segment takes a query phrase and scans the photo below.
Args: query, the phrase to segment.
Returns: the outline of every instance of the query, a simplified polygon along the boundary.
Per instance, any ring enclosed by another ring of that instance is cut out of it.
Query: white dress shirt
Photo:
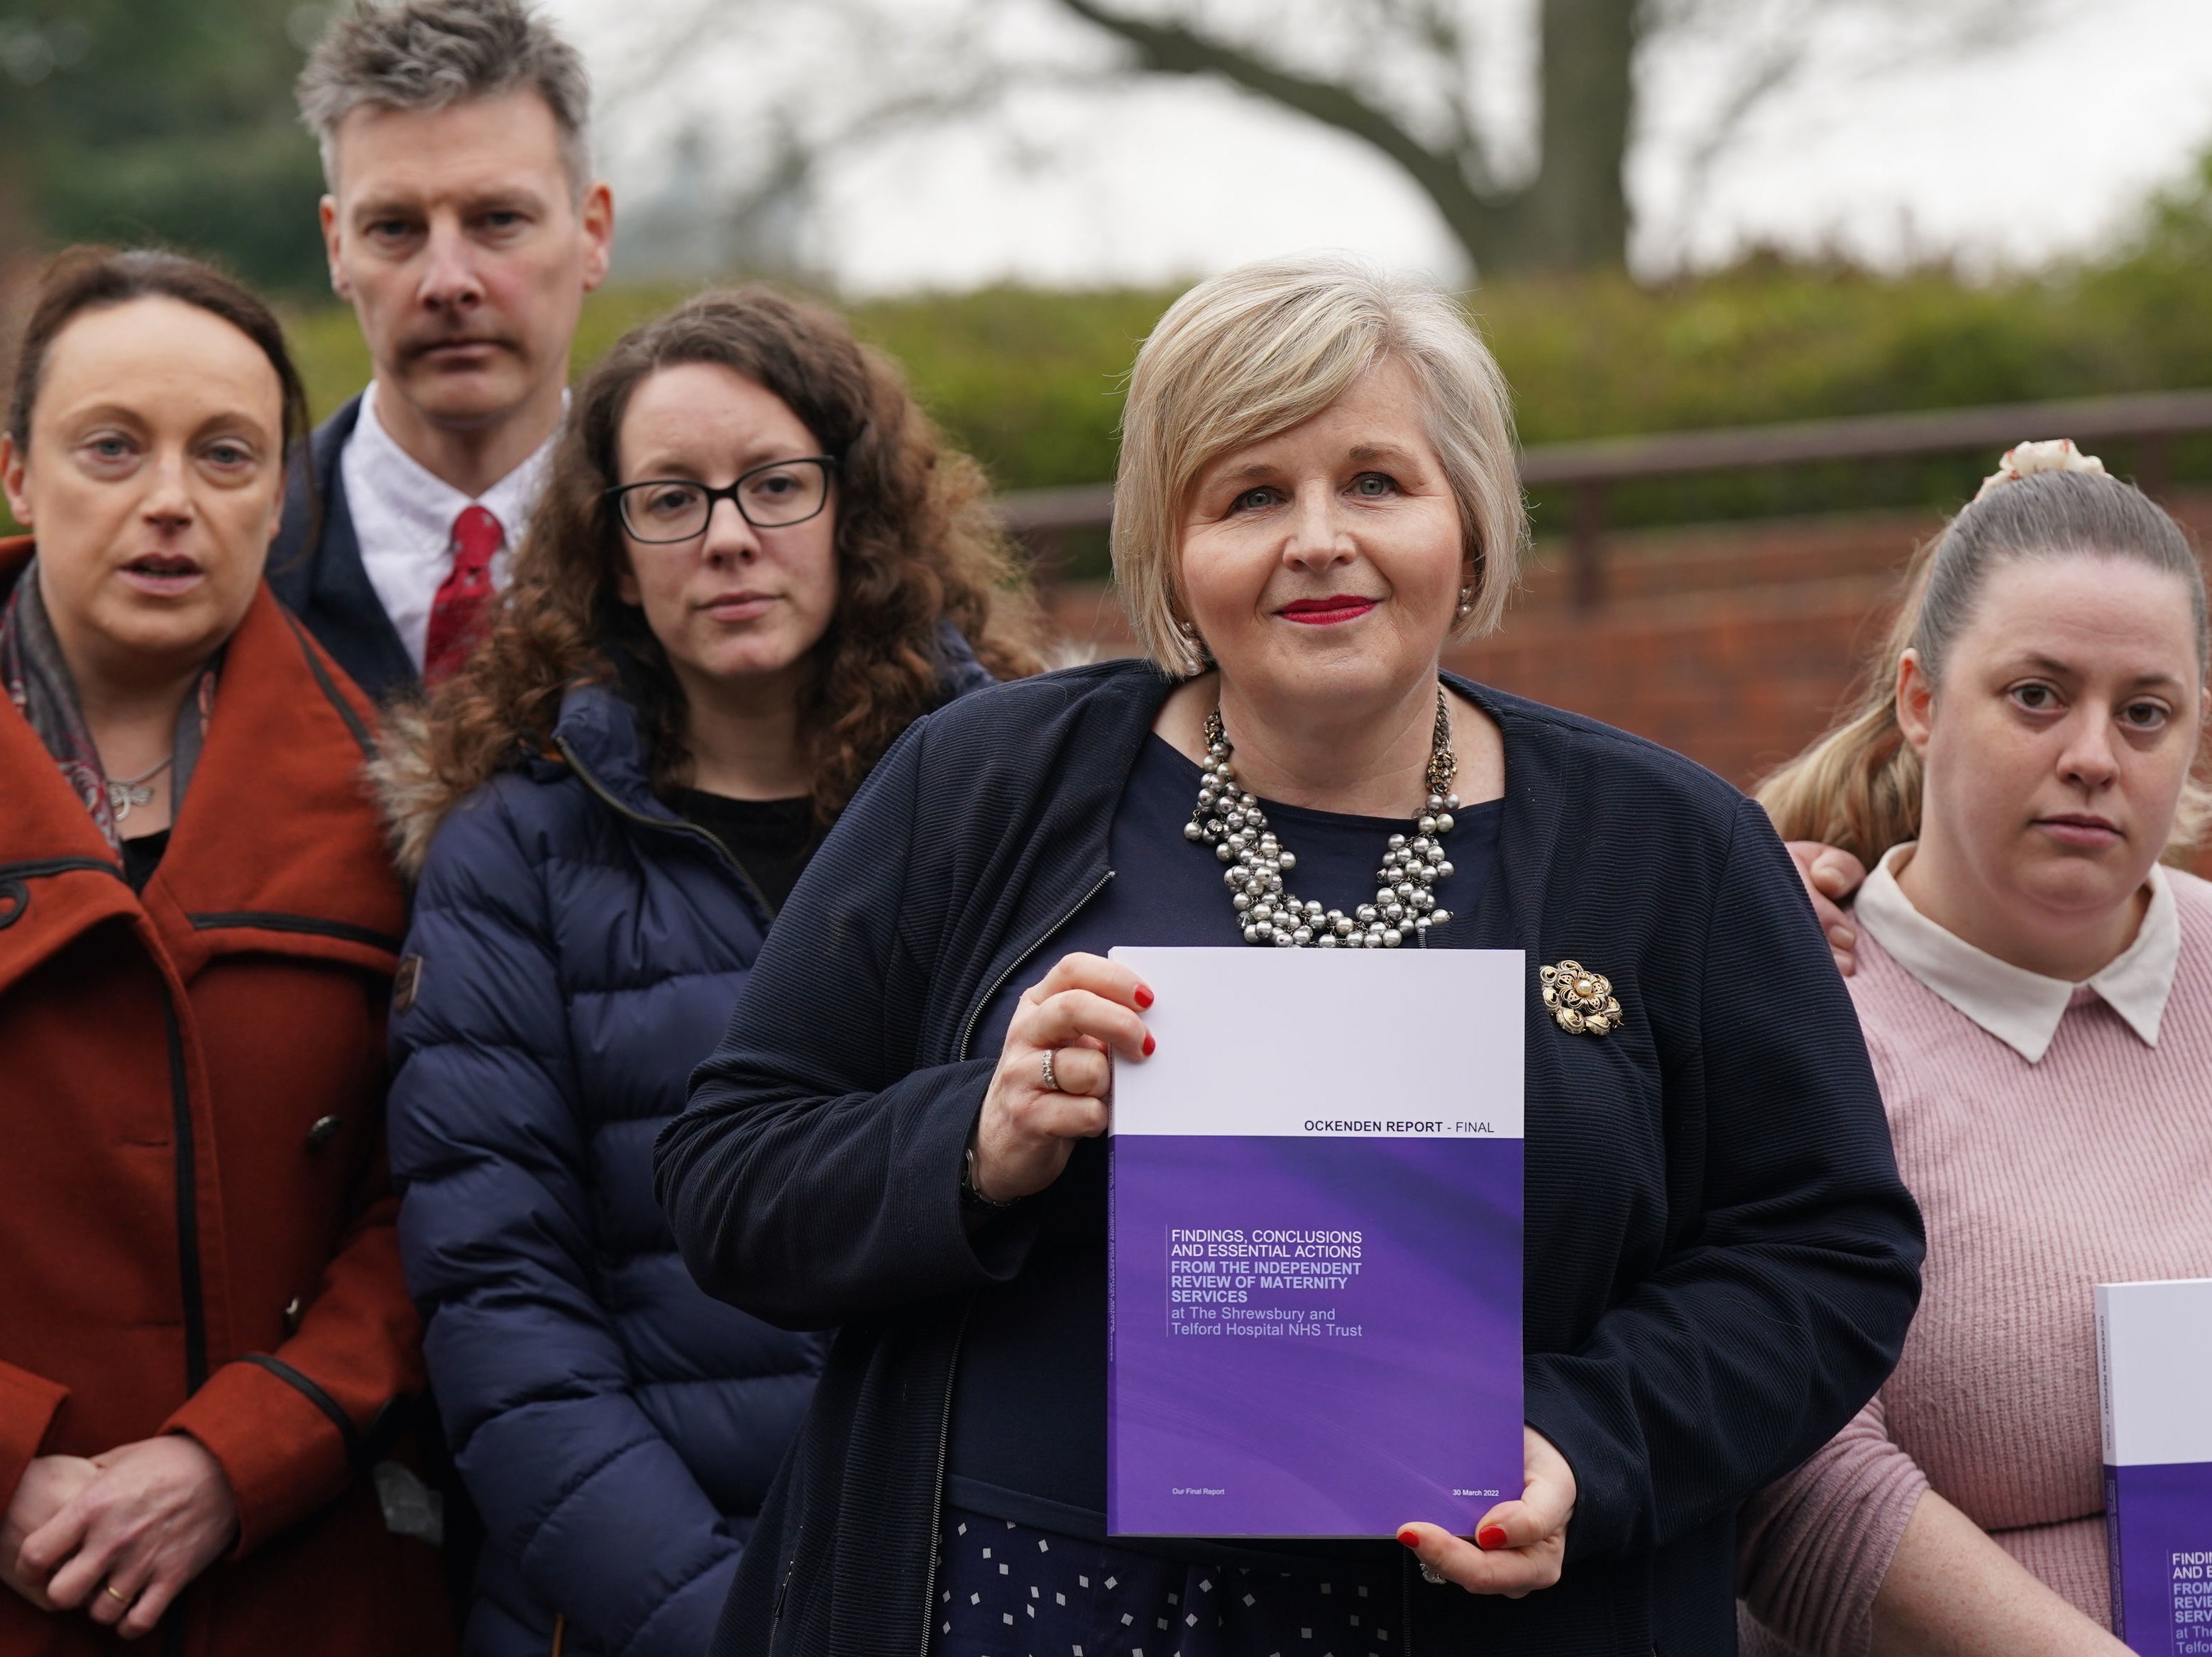
[[[456,517],[471,504],[482,506],[499,519],[506,541],[489,568],[495,591],[503,589],[558,435],[557,431],[515,468],[474,500],[433,474],[399,446],[376,416],[377,385],[373,381],[363,393],[358,418],[340,456],[341,477],[365,573],[419,674],[423,666],[432,602],[452,568],[451,536]]]
[[[1921,914],[1894,877],[1915,848],[1909,841],[1889,850],[1864,883],[1855,903],[1856,921],[1920,983],[2033,1064],[2041,1060],[2078,992],[2086,988],[2105,1000],[2148,1047],[2155,1047],[2179,959],[2181,939],[2177,905],[2163,869],[2154,865],[2148,880],[2151,898],[2134,941],[2119,956],[2080,986],[2028,971],[1988,954]]]

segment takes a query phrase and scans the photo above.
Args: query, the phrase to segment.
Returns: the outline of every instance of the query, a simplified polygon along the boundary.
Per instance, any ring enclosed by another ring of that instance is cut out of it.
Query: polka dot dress
[[[933,1657],[1393,1657],[1401,1644],[1395,1574],[1324,1564],[1297,1573],[1193,1564],[1164,1559],[947,1508],[941,1535]]]

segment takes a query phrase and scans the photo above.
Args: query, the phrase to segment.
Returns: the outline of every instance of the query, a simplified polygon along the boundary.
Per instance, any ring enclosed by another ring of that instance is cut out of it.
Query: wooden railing
[[[1520,470],[1524,487],[1565,489],[1573,498],[1569,540],[1572,590],[1577,604],[1593,608],[1604,603],[1607,501],[1611,485],[1638,480],[1714,472],[1987,451],[1992,455],[2019,442],[2063,435],[2082,442],[2127,440],[2136,446],[2136,481],[2154,495],[2166,488],[2168,450],[2173,437],[2212,431],[2212,391],[2183,391],[1663,434],[1541,446],[1524,451]],[[1103,530],[1111,525],[1112,486],[1099,484],[1020,492],[1003,497],[1000,505],[1007,525],[1028,542],[1048,572],[1057,562],[1062,537],[1071,531]]]

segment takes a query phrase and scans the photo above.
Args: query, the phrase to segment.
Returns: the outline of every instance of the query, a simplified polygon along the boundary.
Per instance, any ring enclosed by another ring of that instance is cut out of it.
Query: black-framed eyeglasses
[[[830,477],[838,463],[835,456],[821,455],[771,463],[746,470],[728,485],[714,489],[693,480],[665,479],[641,481],[607,490],[628,532],[637,542],[651,544],[678,543],[701,537],[707,531],[715,503],[728,499],[744,519],[757,529],[789,527],[818,516],[828,502]]]

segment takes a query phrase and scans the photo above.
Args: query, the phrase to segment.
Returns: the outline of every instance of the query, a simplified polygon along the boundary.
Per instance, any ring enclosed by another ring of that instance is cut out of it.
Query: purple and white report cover
[[[1157,996],[1145,1017],[1158,1044],[1152,1059],[1115,1066],[1111,1152],[1108,1533],[1125,1536],[1381,1537],[1416,1519],[1469,1534],[1485,1511],[1522,1490],[1522,1266],[1526,962],[1522,951],[1115,948]]]
[[[2212,1657],[2212,1278],[2100,1284],[2095,1290],[2114,1634],[2142,1657]]]

